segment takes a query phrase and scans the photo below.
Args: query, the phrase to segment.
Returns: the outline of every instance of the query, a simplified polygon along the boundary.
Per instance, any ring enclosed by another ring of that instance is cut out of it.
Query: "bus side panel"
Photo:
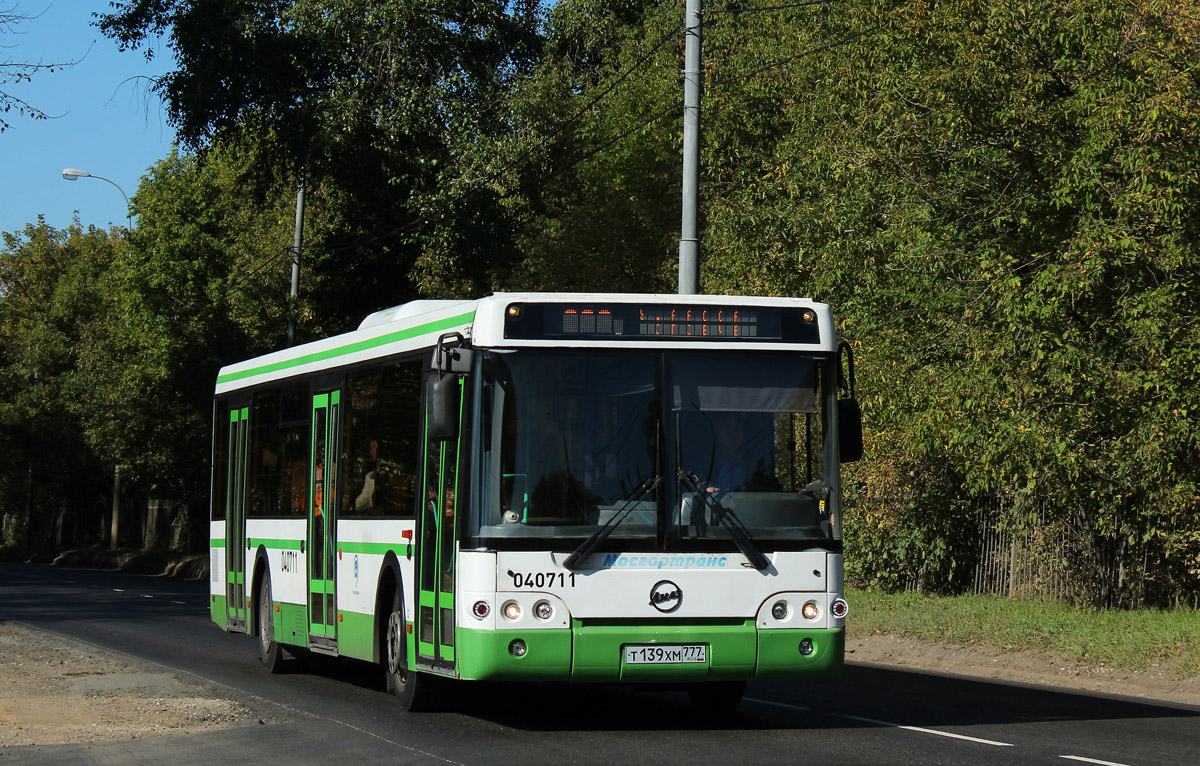
[[[278,609],[273,619],[276,640],[285,644],[304,647],[308,644],[306,615],[307,585],[305,577],[306,553],[301,550],[306,532],[306,520],[302,518],[292,519],[252,519],[247,520],[247,541],[252,551],[265,550],[268,565],[264,574],[269,576],[274,607]],[[255,568],[247,576],[256,578],[249,584],[248,595],[255,595],[263,583]],[[248,567],[255,567],[258,560],[257,555],[248,561]],[[258,599],[253,599],[252,607],[257,617]]]
[[[225,521],[210,521],[210,559],[209,563],[210,577],[210,611],[211,619],[222,628],[226,629],[227,617],[226,593],[224,584],[226,568],[225,563]]]
[[[337,562],[338,654],[371,662],[374,658],[376,632],[387,620],[387,614],[375,615],[382,568],[389,552],[393,553],[399,565],[407,621],[412,622],[412,606],[415,595],[411,587],[414,575],[413,563],[408,540],[402,536],[407,531],[411,536],[414,526],[413,520],[366,520],[353,519],[338,521]]]

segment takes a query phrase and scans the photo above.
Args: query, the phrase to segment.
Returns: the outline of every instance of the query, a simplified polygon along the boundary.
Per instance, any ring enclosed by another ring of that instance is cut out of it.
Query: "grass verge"
[[[938,642],[980,647],[1000,653],[1029,650],[1051,653],[1075,662],[1141,671],[1155,665],[1168,666],[1179,679],[1200,677],[1200,611],[1126,611],[1080,608],[1054,602],[974,595],[946,597],[868,590],[850,592],[847,597],[852,609],[848,625],[849,638],[879,633],[909,636]]]

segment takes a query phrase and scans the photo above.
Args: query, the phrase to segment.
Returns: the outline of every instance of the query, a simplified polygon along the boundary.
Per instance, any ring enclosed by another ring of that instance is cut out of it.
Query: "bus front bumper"
[[[580,624],[577,620],[570,629],[508,630],[491,631],[464,629],[457,630],[459,674],[462,679],[479,680],[635,683],[695,682],[733,680],[833,680],[841,676],[844,658],[845,629],[757,629],[753,621],[735,625],[644,626]],[[627,665],[625,647],[638,646],[704,645],[705,661]]]

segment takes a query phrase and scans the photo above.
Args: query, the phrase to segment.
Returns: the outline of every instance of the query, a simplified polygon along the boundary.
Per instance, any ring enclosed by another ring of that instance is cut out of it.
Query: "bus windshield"
[[[603,539],[605,548],[631,550],[745,550],[747,536],[764,551],[837,538],[837,527],[825,512],[820,417],[821,357],[791,353],[701,350],[665,351],[555,348],[484,352],[479,420],[483,456],[480,499],[472,528],[475,546],[503,548],[532,546],[571,551],[585,541]]]

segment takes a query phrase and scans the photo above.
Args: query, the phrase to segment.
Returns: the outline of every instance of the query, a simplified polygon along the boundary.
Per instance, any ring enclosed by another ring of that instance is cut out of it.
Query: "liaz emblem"
[[[656,582],[650,592],[650,603],[658,612],[669,613],[676,611],[682,604],[682,590],[674,582],[667,580]]]

